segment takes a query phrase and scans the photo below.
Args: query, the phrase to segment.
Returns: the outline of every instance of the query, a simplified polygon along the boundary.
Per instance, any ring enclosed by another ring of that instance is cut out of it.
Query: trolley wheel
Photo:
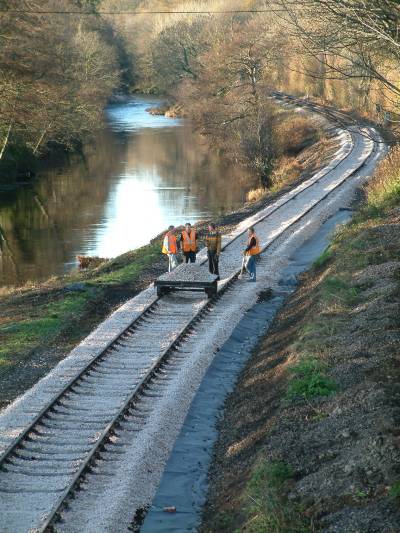
[[[157,289],[157,296],[161,298],[163,296],[168,293],[168,289],[166,287],[162,287],[158,286]]]
[[[217,288],[215,287],[208,287],[204,289],[206,290],[205,291],[208,297],[208,298],[212,298],[217,295]]]

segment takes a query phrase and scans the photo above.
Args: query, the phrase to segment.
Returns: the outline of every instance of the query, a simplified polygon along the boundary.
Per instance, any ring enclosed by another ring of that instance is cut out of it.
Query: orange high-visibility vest
[[[165,235],[163,243],[162,252],[164,254],[176,254],[177,252],[177,241],[176,236],[169,232]]]
[[[249,246],[252,239],[253,238],[255,238],[256,242],[256,245],[246,252],[246,255],[258,255],[260,252],[259,238],[254,234],[248,237],[247,246]]]
[[[182,246],[183,252],[196,252],[197,247],[196,238],[196,232],[192,229],[189,235],[185,229],[183,232],[182,230]]]

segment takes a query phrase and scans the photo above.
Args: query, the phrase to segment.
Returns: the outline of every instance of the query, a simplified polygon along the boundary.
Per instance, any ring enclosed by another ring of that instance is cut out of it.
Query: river
[[[241,168],[226,164],[217,154],[212,152],[199,134],[195,132],[189,121],[150,115],[145,108],[159,104],[156,98],[136,97],[130,101],[111,105],[106,109],[104,128],[96,134],[94,142],[85,147],[83,157],[72,156],[64,165],[48,164],[33,183],[11,192],[0,192],[0,285],[13,285],[31,281],[40,281],[76,268],[76,255],[92,255],[109,258],[142,246],[170,224],[178,225],[225,213],[241,205],[253,181]]]

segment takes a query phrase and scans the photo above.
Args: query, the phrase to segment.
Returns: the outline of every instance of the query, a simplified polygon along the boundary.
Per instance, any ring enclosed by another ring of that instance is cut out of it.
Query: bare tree
[[[297,3],[295,7],[286,0],[278,0],[272,4],[280,9],[279,17],[283,26],[289,30],[292,37],[296,39],[298,44],[297,57],[302,58],[302,69],[309,78],[322,79],[327,82],[335,80],[352,84],[352,93],[360,95],[360,107],[369,108],[369,112],[389,110],[393,113],[400,112],[398,98],[400,94],[400,85],[398,81],[398,71],[400,63],[400,7],[398,3],[388,0],[309,0]],[[304,60],[307,56],[315,59],[312,68],[304,68]]]
[[[278,40],[271,37],[267,27],[259,20],[250,20],[243,23],[231,21],[215,40],[211,49],[199,57],[202,64],[198,79],[182,87],[180,97],[184,99],[206,134],[213,138],[230,158],[252,167],[258,175],[262,186],[270,186],[269,178],[274,154],[272,138],[273,111],[267,98],[269,86],[278,60],[280,56]]]
[[[3,0],[3,9],[19,9],[21,14],[3,12],[0,16],[0,159],[6,157],[9,146],[18,146],[34,155],[40,153],[51,141],[70,146],[84,137],[98,122],[105,102],[119,81],[119,74],[115,51],[106,41],[101,33],[108,30],[97,16],[83,18],[72,15],[47,15],[39,13],[55,6],[51,0],[40,2],[33,0],[17,0],[12,3]],[[96,2],[77,1],[72,3],[86,11],[94,8]],[[71,9],[71,1],[59,0],[58,9],[67,11]]]

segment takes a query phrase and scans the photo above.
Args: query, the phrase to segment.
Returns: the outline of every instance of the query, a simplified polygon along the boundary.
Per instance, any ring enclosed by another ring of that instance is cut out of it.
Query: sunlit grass
[[[289,369],[295,375],[289,385],[286,395],[287,400],[292,401],[298,399],[310,399],[320,397],[329,396],[337,390],[337,386],[335,382],[327,376],[327,367],[321,360],[314,357],[304,357]]]
[[[112,284],[110,285],[123,284],[134,281],[142,274],[144,268],[150,265],[160,258],[160,244],[156,242],[124,255],[119,258],[106,263],[99,269],[93,273],[93,278],[92,276],[89,283]]]
[[[383,160],[379,165],[374,177],[365,188],[367,196],[367,202],[365,216],[379,216],[387,209],[400,204],[400,147],[394,147],[388,157]]]

